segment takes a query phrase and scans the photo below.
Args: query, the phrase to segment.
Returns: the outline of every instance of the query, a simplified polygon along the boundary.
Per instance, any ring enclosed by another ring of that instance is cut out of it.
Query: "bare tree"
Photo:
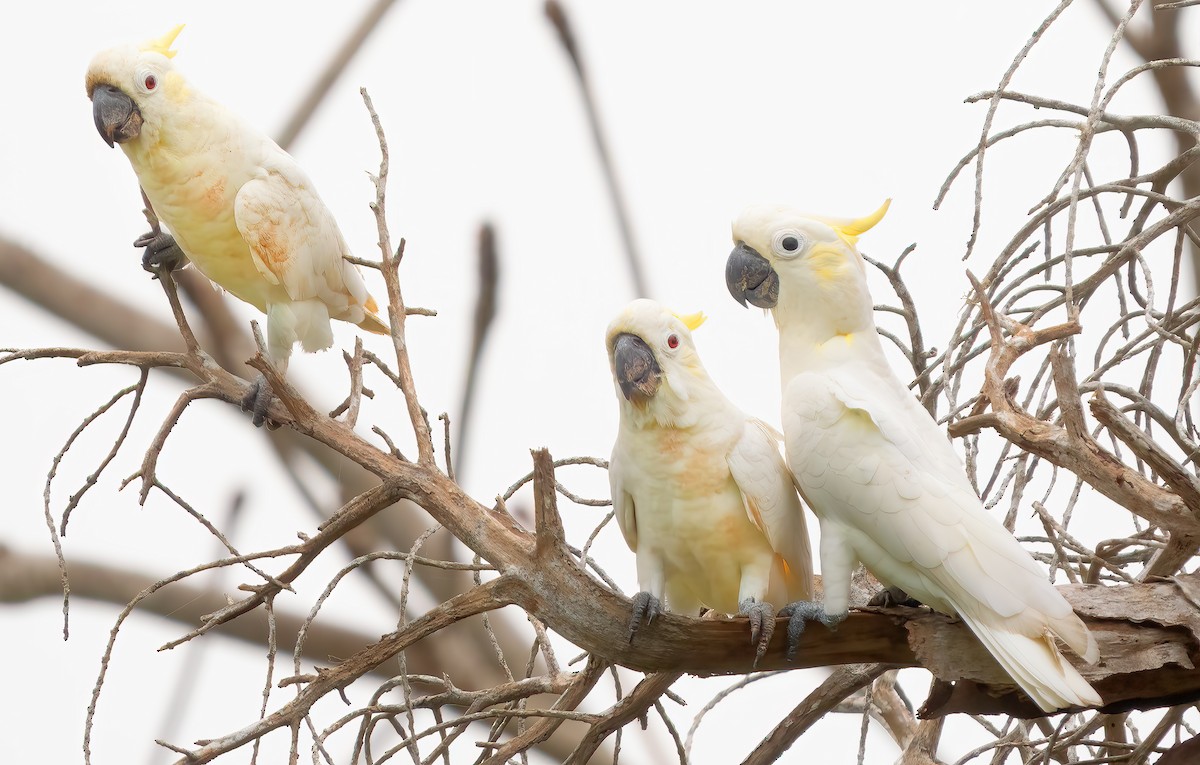
[[[988,105],[981,138],[950,174],[939,201],[968,166],[975,169],[975,215],[967,255],[980,240],[986,158],[1016,152],[1008,138],[1065,127],[1079,134],[1052,188],[1030,191],[1031,210],[970,286],[959,322],[942,338],[922,324],[902,272],[912,246],[893,259],[869,259],[892,288],[896,304],[878,305],[882,332],[912,365],[914,393],[962,445],[969,475],[984,500],[1040,561],[1096,635],[1103,659],[1080,670],[1102,695],[1104,707],[1044,717],[957,620],[920,608],[859,608],[834,634],[818,626],[807,631],[794,662],[785,659],[782,628],[757,666],[742,619],[696,619],[668,613],[630,643],[625,632],[630,602],[589,552],[611,512],[585,540],[567,538],[558,503],[604,507],[608,499],[577,497],[555,472],[568,464],[601,471],[607,463],[592,456],[555,461],[545,449],[533,450],[531,470],[485,506],[456,483],[448,416],[438,428],[422,406],[406,343],[406,318],[427,312],[405,304],[399,274],[405,242],[394,247],[386,212],[388,153],[383,127],[363,91],[382,154],[374,202],[381,255],[362,264],[379,270],[387,286],[393,352],[387,360],[358,346],[345,356],[350,384],[342,404],[320,413],[269,364],[257,328],[247,337],[206,283],[191,273],[158,273],[177,326],[162,326],[109,298],[94,333],[123,350],[56,347],[0,350],[0,364],[55,358],[137,369],[138,377],[85,419],[54,459],[46,484],[45,518],[58,557],[0,553],[0,593],[10,603],[62,592],[65,618],[71,594],[126,604],[111,632],[88,714],[82,749],[89,763],[92,725],[120,629],[134,609],[152,610],[188,626],[165,650],[219,632],[266,645],[267,669],[260,715],[234,731],[189,745],[160,741],[184,763],[210,762],[286,729],[294,761],[384,761],[508,763],[536,748],[562,762],[589,763],[602,748],[615,760],[624,728],[653,714],[665,725],[684,764],[707,713],[748,685],[791,668],[836,666],[746,757],[745,763],[770,763],[829,713],[855,714],[883,726],[907,765],[942,762],[937,749],[947,716],[972,722],[979,745],[955,762],[1048,762],[1179,763],[1195,751],[1196,700],[1200,698],[1200,577],[1185,570],[1200,545],[1200,485],[1195,468],[1200,442],[1191,406],[1198,388],[1196,334],[1200,303],[1181,283],[1200,202],[1189,186],[1200,126],[1193,116],[1113,113],[1109,103],[1122,88],[1151,76],[1161,85],[1200,61],[1152,58],[1144,39],[1133,43],[1147,62],[1115,77],[1108,67],[1142,1],[1117,14],[1091,98],[1081,105],[1009,89],[1012,76],[1068,4],[1063,0],[1031,38],[995,88],[970,99]],[[158,463],[183,412],[200,399],[239,404],[252,369],[265,374],[278,397],[269,411],[282,464],[302,450],[342,478],[342,505],[321,518],[299,541],[248,552],[158,476]],[[153,369],[169,369],[189,383],[151,440],[133,477],[142,499],[159,492],[206,527],[223,551],[207,563],[155,580],[73,560],[69,572],[58,543],[73,510],[125,444]],[[15,244],[0,241],[0,282],[69,317],[80,296],[105,297],[61,274]],[[349,576],[370,580],[395,606],[396,629],[380,637],[338,629],[320,618],[326,598]],[[112,448],[63,509],[51,506],[49,485],[78,435],[119,411],[127,414]],[[353,555],[300,618],[276,610],[274,601],[336,544]],[[744,675],[705,704],[682,734],[672,717],[673,685],[683,675]],[[416,453],[405,455],[373,417],[372,400],[384,385],[400,391]],[[490,227],[481,234],[483,285],[470,357],[477,360],[493,311],[496,252]],[[922,667],[934,677],[931,692],[916,711],[895,679],[904,667]],[[246,578],[234,601],[186,580],[217,569]],[[1124,532],[1089,547],[1077,532],[1080,517],[1103,517]],[[578,51],[563,9],[552,3],[547,10],[586,87]],[[1168,136],[1177,149],[1165,163],[1144,171],[1141,147]],[[371,563],[401,561],[404,573],[398,589],[380,581]],[[1000,107],[1039,109],[1037,118],[998,129]],[[526,486],[532,487],[532,525],[508,505]],[[565,662],[551,641],[552,631],[582,650]],[[507,605],[520,607],[529,627],[492,616]],[[632,688],[622,686],[618,665],[645,674]],[[409,602],[416,587],[437,603],[422,612]],[[340,695],[348,706],[335,715],[317,703]],[[455,538],[474,554],[469,562],[454,558]],[[606,156],[593,105],[588,107],[602,157]],[[610,677],[614,702],[596,707]],[[626,236],[633,273],[640,273],[631,238]],[[292,651],[291,663],[279,667],[278,650]],[[625,210],[610,170],[616,210]]]

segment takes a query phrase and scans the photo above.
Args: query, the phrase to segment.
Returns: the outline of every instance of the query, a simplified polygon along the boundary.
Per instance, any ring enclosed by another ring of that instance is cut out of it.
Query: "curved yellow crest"
[[[884,216],[890,207],[891,199],[889,198],[875,211],[867,216],[844,222],[834,226],[839,235],[849,244],[855,244],[859,236],[875,226]]]
[[[673,315],[683,323],[690,331],[694,331],[704,323],[707,317],[701,312],[697,312],[690,314],[683,314],[673,313]]]
[[[142,52],[157,52],[169,58],[173,58],[177,52],[170,49],[175,40],[184,28],[185,24],[179,24],[161,37],[148,41],[141,46]]]

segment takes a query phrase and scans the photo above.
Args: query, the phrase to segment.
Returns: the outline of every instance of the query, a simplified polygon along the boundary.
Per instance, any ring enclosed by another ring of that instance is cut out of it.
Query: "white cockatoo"
[[[768,425],[743,413],[720,392],[702,365],[690,333],[705,319],[702,314],[678,316],[652,300],[638,299],[627,305],[607,328],[606,345],[619,405],[619,428],[608,472],[615,516],[627,544],[635,552],[639,587],[629,633],[631,641],[644,616],[650,622],[665,604],[670,611],[695,616],[702,605],[726,614],[741,613],[751,619],[751,638],[761,659],[771,638],[776,611],[794,601],[812,598],[812,560],[802,506],[780,450],[781,436]]]
[[[100,52],[92,60],[86,73],[86,92],[92,102],[95,125],[107,144],[119,143],[133,167],[148,203],[174,236],[144,236],[135,244],[148,247],[148,262],[177,249],[213,282],[268,315],[267,341],[270,358],[283,373],[296,341],[308,352],[332,346],[331,318],[347,321],[379,335],[390,332],[355,265],[346,259],[351,253],[331,213],[295,160],[270,138],[191,86],[174,66],[172,44],[182,29],[180,25],[164,36],[141,45],[123,45]],[[255,424],[262,424],[270,394],[261,378],[246,401],[255,408]]]
[[[859,220],[834,220],[803,215],[783,207],[758,206],[747,209],[732,223],[735,248],[727,260],[726,281],[737,301],[771,309],[778,331],[783,400],[782,414],[787,460],[803,497],[819,518],[823,608],[811,610],[829,625],[846,616],[851,572],[859,560],[881,580],[937,610],[960,616],[1005,670],[1042,710],[1099,705],[1102,699],[1058,650],[1056,637],[1090,663],[1100,655],[1093,636],[1041,569],[1008,531],[984,509],[946,435],[890,368],[875,327],[864,262],[856,247],[857,238],[883,218],[887,203],[873,214]]]

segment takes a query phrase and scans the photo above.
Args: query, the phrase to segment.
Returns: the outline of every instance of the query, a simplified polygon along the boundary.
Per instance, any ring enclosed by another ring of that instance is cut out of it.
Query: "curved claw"
[[[772,606],[768,603],[757,601],[753,598],[749,598],[739,603],[739,614],[747,616],[750,622],[751,632],[751,643],[756,645],[756,655],[754,666],[765,656],[775,629],[775,612]]]
[[[152,231],[139,236],[134,243],[135,247],[144,248],[142,259],[142,266],[145,270],[155,273],[163,269],[174,271],[184,266],[189,262],[187,257],[171,235],[162,231]]]
[[[910,597],[905,591],[898,587],[887,587],[877,593],[868,601],[867,605],[874,607],[878,607],[889,608],[901,606],[908,607],[920,607],[922,604],[915,599]]]
[[[789,604],[779,611],[779,616],[789,617],[787,632],[787,642],[786,657],[788,661],[793,660],[808,621],[819,621],[831,631],[836,631],[837,626],[847,617],[846,613],[831,615],[827,614],[822,603],[815,601],[797,601]]]
[[[661,603],[658,598],[646,591],[640,591],[632,598],[632,615],[628,630],[628,642],[632,643],[635,635],[639,629],[644,617],[647,625],[653,622],[654,618],[661,613]]]
[[[252,413],[252,422],[255,427],[261,427],[265,424],[272,430],[277,429],[280,424],[268,419],[267,415],[272,397],[270,387],[264,376],[260,375],[251,385],[249,390],[240,403],[241,410]]]

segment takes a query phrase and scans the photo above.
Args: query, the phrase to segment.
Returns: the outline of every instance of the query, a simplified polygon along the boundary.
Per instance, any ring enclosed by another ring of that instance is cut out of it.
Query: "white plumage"
[[[811,558],[802,506],[780,452],[780,435],[766,424],[744,414],[718,390],[699,361],[688,325],[698,326],[701,316],[677,317],[650,299],[630,303],[608,327],[606,341],[620,409],[620,422],[609,470],[615,515],[627,544],[636,554],[639,586],[644,593],[666,601],[672,611],[694,616],[702,605],[728,614],[746,610],[749,603],[779,608],[797,599],[812,597]]]
[[[97,127],[108,142],[119,142],[156,214],[169,229],[183,253],[207,278],[268,315],[268,348],[276,365],[284,370],[296,341],[308,352],[327,348],[333,343],[330,318],[348,321],[376,334],[388,332],[356,266],[346,259],[351,253],[334,218],[297,162],[270,138],[191,86],[173,66],[171,45],[182,26],[162,37],[139,46],[123,45],[96,54],[87,70],[86,87],[94,106]]]
[[[881,218],[886,206],[859,222],[809,218],[784,208],[750,207],[733,224],[734,249],[726,274],[734,296],[771,309],[779,330],[785,442],[788,463],[804,497],[821,522],[821,564],[825,611],[835,617],[846,614],[852,568],[860,560],[880,579],[939,611],[959,615],[1020,687],[1046,712],[1070,706],[1099,706],[1101,699],[1057,649],[1055,636],[1090,663],[1099,657],[1093,636],[1027,552],[984,508],[968,481],[961,462],[944,433],[889,368],[875,327],[863,262],[855,247],[857,237]]]

